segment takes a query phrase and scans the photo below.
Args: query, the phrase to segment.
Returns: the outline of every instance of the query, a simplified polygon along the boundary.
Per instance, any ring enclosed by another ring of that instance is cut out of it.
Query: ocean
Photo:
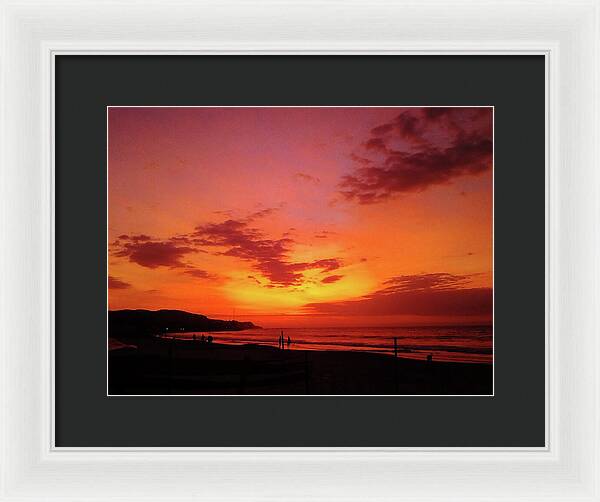
[[[205,336],[211,335],[216,343],[239,344],[255,343],[277,347],[280,334],[283,330],[287,348],[287,337],[291,337],[291,350],[339,350],[372,352],[388,354],[394,354],[394,337],[397,338],[399,357],[425,360],[430,353],[434,360],[479,363],[493,363],[493,330],[491,326],[441,326],[439,327],[385,327],[363,328],[278,328],[255,329],[232,332],[220,332],[204,333]],[[198,339],[203,333],[177,333],[176,338],[192,338],[195,334]]]

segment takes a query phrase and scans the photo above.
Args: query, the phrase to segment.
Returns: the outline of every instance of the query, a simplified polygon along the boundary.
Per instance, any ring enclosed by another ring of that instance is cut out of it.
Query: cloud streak
[[[429,290],[442,291],[453,290],[458,289],[467,285],[471,282],[471,275],[457,275],[446,273],[428,273],[430,274],[407,275],[397,276],[387,280],[383,283],[386,287],[378,292],[381,294],[388,294],[400,292],[412,292]]]
[[[216,276],[204,270],[190,267],[188,269],[184,271],[185,274],[200,279],[216,279]]]
[[[334,283],[342,279],[344,277],[341,275],[332,275],[326,277],[321,280],[321,283],[325,284],[329,284]]]
[[[131,284],[128,283],[118,278],[109,275],[108,278],[108,288],[111,289],[127,289],[131,287]]]
[[[294,179],[296,180],[303,181],[309,183],[315,184],[316,185],[320,183],[320,178],[304,173],[300,172],[299,172],[294,175]]]
[[[491,288],[476,288],[468,287],[471,281],[470,276],[437,273],[394,277],[385,282],[382,289],[358,299],[338,302],[311,303],[305,306],[306,313],[350,316],[367,315],[409,315],[432,316],[474,316],[488,318],[491,322],[493,306],[493,294]]]

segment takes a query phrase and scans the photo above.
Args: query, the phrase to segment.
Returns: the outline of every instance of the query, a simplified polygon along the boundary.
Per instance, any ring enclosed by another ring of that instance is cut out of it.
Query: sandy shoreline
[[[490,364],[444,362],[430,362],[365,352],[345,351],[283,350],[274,347],[255,344],[238,345],[206,344],[189,340],[169,340],[154,338],[141,338],[127,341],[127,345],[109,352],[109,394],[222,395],[392,395],[397,394],[410,395],[451,394],[492,395],[493,368]]]

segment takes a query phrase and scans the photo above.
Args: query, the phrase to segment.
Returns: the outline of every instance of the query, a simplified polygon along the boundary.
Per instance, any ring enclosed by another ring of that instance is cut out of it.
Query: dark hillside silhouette
[[[162,310],[154,311],[137,309],[139,310],[124,310],[108,311],[108,328],[109,336],[122,338],[143,337],[159,334],[169,333],[203,331],[238,331],[259,327],[250,322],[228,321],[209,318],[203,315],[177,310]]]

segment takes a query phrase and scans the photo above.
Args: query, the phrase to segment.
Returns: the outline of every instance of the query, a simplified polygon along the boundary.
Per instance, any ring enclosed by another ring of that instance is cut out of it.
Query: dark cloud
[[[170,237],[167,242],[177,245],[181,245],[195,248],[194,249],[194,252],[203,253],[208,253],[206,251],[197,247],[197,246],[202,245],[202,241],[198,239],[194,239],[184,235],[182,236],[178,236]]]
[[[451,259],[458,258],[463,258],[473,256],[477,254],[474,252],[466,252],[466,253],[451,255],[446,255],[442,257]]]
[[[215,214],[228,217],[232,217],[233,215],[233,211],[231,210],[216,210],[212,212]]]
[[[342,262],[336,258],[332,258],[328,259],[323,259],[312,262],[308,264],[310,269],[322,269],[322,273],[331,272],[338,269],[342,266]]]
[[[255,212],[248,216],[247,219],[249,222],[257,219],[267,217],[272,215],[277,212],[280,208],[267,208]]]
[[[355,170],[341,179],[340,192],[347,200],[355,200],[362,204],[371,204],[387,199],[395,194],[422,191],[432,186],[447,183],[458,177],[478,174],[490,169],[492,165],[492,108],[417,108],[404,111],[390,122],[371,129],[371,136],[363,144],[365,156],[352,153],[351,158],[358,164]]]
[[[352,153],[351,152],[350,157],[354,162],[361,164],[365,166],[368,165],[372,165],[373,161],[365,157],[360,156],[355,154],[356,153]]]
[[[395,277],[385,282],[383,288],[371,294],[355,300],[325,303],[312,303],[305,306],[307,312],[336,315],[416,315],[439,316],[487,316],[491,321],[493,305],[493,293],[491,288],[469,288],[470,277],[443,273],[435,274],[412,275]]]
[[[207,271],[191,267],[187,267],[189,268],[183,272],[186,274],[200,279],[215,279],[216,277],[208,272]]]
[[[403,112],[390,122],[374,128],[371,131],[373,138],[366,143],[372,140],[382,140],[382,150],[386,152],[388,139],[389,135],[395,135],[403,139],[418,143],[423,142],[423,135],[428,126],[428,122],[432,120],[436,120],[443,115],[443,112],[438,115],[433,115],[428,114],[428,109],[414,109]]]
[[[319,184],[320,183],[320,179],[311,175],[305,173],[299,172],[294,175],[295,179],[306,182],[315,184]]]
[[[150,236],[143,234],[135,235],[131,235],[123,234],[118,236],[118,239],[123,240],[135,242],[146,242],[151,240],[152,239]]]
[[[148,236],[142,236],[143,239],[136,238],[137,236],[130,236],[125,242],[117,247],[113,254],[118,257],[128,257],[130,261],[148,268],[156,268],[162,266],[174,268],[183,267],[187,265],[180,260],[188,254],[198,252],[192,247],[186,246],[182,246],[170,241],[161,241],[153,240]]]
[[[268,239],[257,229],[249,227],[247,222],[230,219],[221,223],[211,223],[198,226],[193,234],[194,238],[202,242],[203,246],[212,246],[228,248],[218,254],[235,257],[254,262],[254,268],[260,272],[276,286],[287,286],[301,284],[303,276],[301,272],[313,269],[322,269],[325,273],[341,267],[340,259],[331,258],[309,262],[292,262],[289,257],[294,240],[288,237],[277,239]]]
[[[428,290],[441,290],[456,289],[466,285],[471,282],[471,276],[467,275],[456,275],[445,273],[429,273],[431,274],[409,275],[398,276],[387,280],[382,284],[387,287],[379,292],[381,294],[387,294],[397,292],[419,291]]]
[[[336,233],[336,232],[324,230],[320,232],[319,232],[314,235],[314,237],[320,239],[324,239],[337,234]]]
[[[344,277],[345,276],[339,275],[332,275],[326,277],[321,280],[322,283],[327,284],[333,283],[338,281]]]
[[[108,288],[111,289],[126,289],[131,287],[131,284],[125,282],[118,278],[109,275],[108,278]]]
[[[386,135],[386,134],[391,132],[394,128],[394,124],[392,123],[387,123],[389,124],[384,124],[380,126],[376,127],[371,130],[371,134],[375,136],[381,136]]]
[[[364,143],[364,146],[366,150],[385,152],[389,152],[388,151],[385,141],[381,138],[371,138]]]

